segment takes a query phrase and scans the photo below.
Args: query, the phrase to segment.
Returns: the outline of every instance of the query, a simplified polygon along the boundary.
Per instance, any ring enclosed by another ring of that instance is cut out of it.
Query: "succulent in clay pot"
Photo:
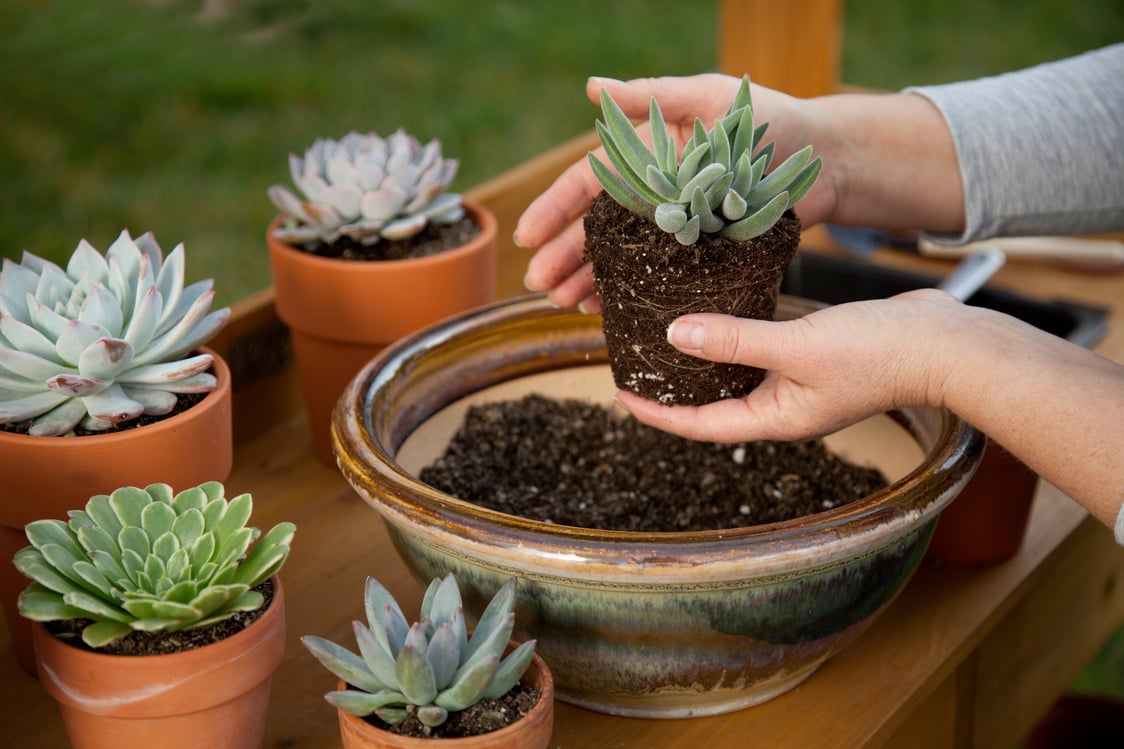
[[[446,191],[458,171],[459,161],[443,158],[441,143],[436,139],[423,146],[416,138],[400,129],[385,139],[374,133],[350,132],[338,140],[317,138],[302,157],[289,154],[290,175],[302,198],[283,185],[272,185],[267,193],[284,218],[273,234],[279,240],[321,254],[354,253],[358,258],[379,259],[364,249],[393,242],[406,242],[420,236],[427,227],[444,228],[462,220],[466,214],[460,194]]]
[[[601,98],[604,121],[596,127],[613,170],[590,153],[592,171],[605,190],[594,201],[584,221],[587,257],[592,264],[614,380],[619,387],[668,405],[694,405],[745,395],[764,379],[764,371],[741,365],[705,362],[680,353],[665,340],[669,322],[686,313],[713,312],[758,319],[772,319],[784,270],[795,256],[800,237],[800,222],[789,209],[814,185],[823,164],[808,145],[768,172],[776,143],[761,143],[768,123],[755,124],[748,76],[744,79],[726,115],[709,130],[697,119],[691,139],[678,151],[654,97],[650,106],[651,145],[647,144],[611,97],[603,90]]]
[[[228,323],[230,308],[209,311],[215,294],[210,278],[184,286],[185,255],[182,243],[165,257],[151,232],[134,239],[124,230],[103,255],[83,239],[64,268],[26,251],[19,265],[6,259],[0,275],[0,425],[24,424],[31,436],[61,436],[79,427],[87,432],[103,432],[144,415],[163,416],[173,411],[180,395],[212,392],[218,384],[212,369],[214,355],[197,350]]]
[[[448,190],[460,163],[443,156],[440,140],[424,144],[400,129],[384,138],[373,132],[351,132],[339,139],[317,138],[303,155],[289,154],[289,167],[294,189],[278,184],[268,188],[269,197],[279,211],[266,231],[278,317],[288,326],[315,452],[324,463],[335,465],[329,435],[331,412],[341,391],[365,362],[392,341],[443,318],[494,301],[497,219],[490,209]]]
[[[551,735],[553,693],[548,668],[535,654],[535,640],[516,645],[510,640],[514,628],[517,579],[511,578],[495,592],[472,632],[468,628],[457,577],[449,574],[432,580],[424,594],[419,620],[411,624],[390,592],[374,578],[367,578],[363,600],[368,623],[353,622],[359,655],[319,636],[302,636],[302,643],[325,667],[340,679],[340,688],[325,695],[325,699],[339,711],[345,746],[409,746],[384,739],[360,740],[361,736],[381,731],[416,739],[456,739],[499,731],[503,738],[486,745],[532,749],[545,746]]]

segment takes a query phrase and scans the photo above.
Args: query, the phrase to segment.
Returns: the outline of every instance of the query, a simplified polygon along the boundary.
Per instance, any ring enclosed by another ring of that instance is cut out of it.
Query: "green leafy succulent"
[[[198,347],[215,335],[230,320],[229,308],[209,312],[214,296],[211,279],[184,286],[184,249],[181,243],[165,259],[151,232],[134,239],[124,230],[103,256],[83,239],[72,254],[65,269],[26,251],[19,264],[5,258],[0,275],[0,424],[30,421],[29,434],[36,436],[62,436],[78,425],[95,432],[146,414],[163,415],[173,410],[179,394],[207,392],[217,387],[210,354],[197,352]]]
[[[301,641],[327,669],[354,688],[331,692],[324,696],[331,705],[360,717],[374,714],[388,724],[398,724],[413,712],[422,724],[433,727],[443,724],[451,712],[461,711],[485,698],[502,696],[514,687],[530,664],[536,641],[526,641],[501,660],[513,629],[516,581],[513,577],[499,589],[483,613],[470,638],[467,633],[459,587],[452,573],[442,579],[433,579],[424,596],[420,621],[410,626],[392,595],[376,580],[367,578],[364,599],[368,624],[352,622],[360,655],[318,636],[304,636]]]
[[[301,158],[291,153],[289,158],[291,177],[303,199],[282,185],[271,185],[267,194],[286,220],[273,234],[282,241],[303,245],[334,241],[347,237],[371,246],[382,239],[396,240],[409,238],[421,232],[428,223],[450,224],[465,215],[460,195],[446,192],[460,165],[456,159],[443,159],[440,141],[434,140],[423,147],[418,140],[400,129],[384,139],[372,132],[363,134],[352,131],[339,140],[317,139]]]
[[[820,158],[811,159],[812,146],[804,147],[767,174],[775,149],[775,143],[760,144],[768,123],[755,125],[749,80],[746,75],[726,115],[708,131],[701,120],[696,119],[693,133],[679,155],[655,97],[651,99],[649,119],[652,145],[648,146],[615,101],[603,90],[600,96],[604,123],[597,121],[596,128],[613,170],[590,153],[589,158],[594,174],[607,193],[622,206],[654,222],[661,230],[673,234],[681,244],[693,245],[704,232],[739,241],[745,241],[768,231],[813,185],[823,166]]]
[[[227,501],[222,483],[208,482],[174,495],[168,484],[120,488],[107,495],[92,496],[83,510],[70,511],[68,522],[53,519],[30,522],[24,530],[31,545],[18,551],[12,560],[18,570],[34,582],[18,597],[19,614],[34,621],[90,619],[81,636],[90,647],[102,647],[133,631],[171,632],[204,626],[262,606],[263,596],[252,589],[282,568],[296,527],[284,521],[262,536],[259,529],[246,526],[252,510],[252,496],[246,493]]]

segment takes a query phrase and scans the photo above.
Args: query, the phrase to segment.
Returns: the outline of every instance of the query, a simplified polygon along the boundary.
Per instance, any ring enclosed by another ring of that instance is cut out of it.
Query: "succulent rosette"
[[[281,241],[301,245],[334,242],[342,238],[349,238],[368,246],[383,240],[401,240],[417,235],[429,224],[450,224],[465,216],[460,194],[446,192],[459,167],[458,160],[442,158],[441,142],[434,140],[424,145],[401,129],[384,139],[375,133],[350,132],[339,140],[317,139],[302,157],[289,155],[290,174],[300,196],[281,184],[268,188],[268,196],[285,218],[274,234]]]
[[[30,421],[29,434],[40,436],[64,435],[79,425],[88,430],[101,431],[144,414],[163,415],[175,408],[178,394],[209,392],[217,387],[216,377],[209,372],[214,357],[196,350],[229,321],[229,308],[211,311],[214,295],[212,279],[185,285],[185,257],[182,243],[165,258],[151,232],[134,239],[124,230],[103,255],[83,239],[77,246],[65,268],[25,251],[19,264],[5,258],[0,275],[0,424]]]

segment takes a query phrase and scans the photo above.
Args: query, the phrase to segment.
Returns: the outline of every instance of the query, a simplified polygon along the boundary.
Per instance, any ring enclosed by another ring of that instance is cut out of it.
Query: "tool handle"
[[[1114,265],[1124,265],[1124,242],[1112,239],[1069,237],[1007,237],[990,239],[985,242],[953,246],[937,244],[923,237],[918,240],[918,248],[921,254],[933,257],[958,258],[971,253],[983,244],[999,247],[1011,260],[1041,260]]]

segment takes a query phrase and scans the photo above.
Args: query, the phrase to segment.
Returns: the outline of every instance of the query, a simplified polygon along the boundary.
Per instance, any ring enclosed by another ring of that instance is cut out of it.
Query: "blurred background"
[[[716,68],[717,4],[714,0],[505,0],[467,3],[460,0],[4,0],[0,12],[0,256],[18,259],[24,249],[63,263],[82,237],[103,252],[124,227],[136,235],[151,229],[166,251],[185,242],[189,280],[216,277],[219,304],[228,304],[271,284],[263,232],[275,211],[265,195],[269,184],[289,182],[287,154],[302,151],[317,137],[338,138],[353,129],[388,134],[401,126],[420,140],[441,139],[446,156],[462,161],[455,189],[465,189],[591,127],[599,111],[584,97],[584,80],[593,74],[622,78],[700,73]],[[841,80],[847,84],[892,90],[911,84],[945,82],[999,73],[1124,40],[1124,1],[1108,0],[849,0],[845,5]],[[1075,688],[1124,696],[1124,636],[1122,629],[1079,678]]]
[[[274,210],[265,193],[270,184],[289,181],[287,154],[304,151],[316,137],[338,138],[351,130],[372,130],[385,135],[401,126],[421,140],[441,139],[446,155],[462,161],[455,188],[463,190],[591,127],[599,112],[584,96],[584,80],[592,73],[620,78],[704,72],[716,68],[717,4],[714,0],[567,0],[507,0],[467,3],[457,0],[62,0],[4,0],[0,13],[0,256],[18,258],[23,249],[63,261],[83,237],[103,252],[124,227],[135,235],[151,229],[166,250],[185,242],[189,279],[215,277],[220,304],[232,302],[270,284],[263,232]],[[887,89],[993,74],[1065,56],[1124,39],[1124,4],[1119,0],[852,0],[846,2],[841,79],[848,84]]]

